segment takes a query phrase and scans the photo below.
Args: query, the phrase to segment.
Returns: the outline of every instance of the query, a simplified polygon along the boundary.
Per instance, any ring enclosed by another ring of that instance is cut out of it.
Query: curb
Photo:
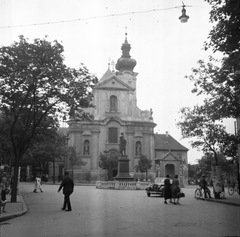
[[[0,222],[1,222],[17,217],[21,216],[27,213],[28,211],[28,210],[23,197],[20,191],[19,192],[19,196],[20,198],[19,203],[23,204],[22,205],[22,208],[23,210],[19,212],[9,214],[2,216],[0,216]]]
[[[229,202],[227,202],[215,199],[203,199],[199,198],[201,199],[196,199],[198,200],[212,202],[222,203],[222,204],[234,206],[239,206],[240,208],[240,204]]]

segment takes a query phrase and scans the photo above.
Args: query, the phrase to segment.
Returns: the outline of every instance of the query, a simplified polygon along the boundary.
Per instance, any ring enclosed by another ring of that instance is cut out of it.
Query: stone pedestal
[[[129,161],[130,161],[127,156],[123,156],[118,159],[118,173],[116,177],[114,179],[118,181],[133,181],[134,179],[134,178],[130,176],[129,171]]]

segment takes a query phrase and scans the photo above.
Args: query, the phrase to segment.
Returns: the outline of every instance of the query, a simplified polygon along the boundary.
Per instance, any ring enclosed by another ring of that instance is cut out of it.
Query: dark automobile
[[[145,190],[146,190],[147,194],[147,196],[156,195],[160,195],[158,196],[163,197],[164,195],[164,182],[165,178],[157,177],[159,178],[156,178],[154,183],[147,186]]]

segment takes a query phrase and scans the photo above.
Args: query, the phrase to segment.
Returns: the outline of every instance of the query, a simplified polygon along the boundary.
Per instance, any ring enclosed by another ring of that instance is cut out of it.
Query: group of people
[[[175,205],[180,205],[179,201],[180,199],[179,193],[181,192],[180,186],[178,178],[178,175],[175,175],[173,180],[171,184],[171,182],[169,176],[170,175],[166,175],[166,179],[164,181],[164,203],[167,204],[168,204],[167,200],[169,199],[171,204],[172,202]]]

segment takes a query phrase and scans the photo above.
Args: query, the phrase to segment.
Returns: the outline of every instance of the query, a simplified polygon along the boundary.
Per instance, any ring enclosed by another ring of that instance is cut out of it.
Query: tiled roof
[[[168,134],[154,134],[155,142],[155,150],[175,150],[184,151],[188,151],[188,149],[182,145],[176,140],[171,136]]]

